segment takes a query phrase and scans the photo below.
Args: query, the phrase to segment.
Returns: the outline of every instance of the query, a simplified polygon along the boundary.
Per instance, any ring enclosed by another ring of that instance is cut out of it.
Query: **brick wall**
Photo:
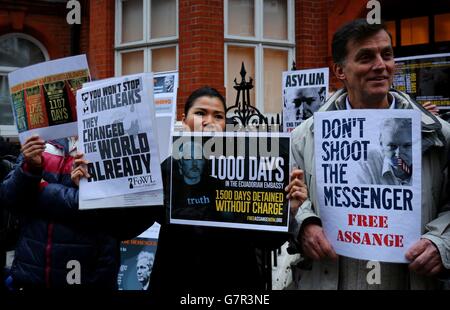
[[[64,8],[58,7],[53,14],[44,14],[42,8],[36,8],[31,5],[30,6],[4,7],[0,8],[0,35],[14,32],[26,34],[32,36],[43,44],[47,50],[51,59],[65,57],[70,54],[70,28],[65,19]]]
[[[320,38],[327,38],[327,21],[330,7],[334,1],[324,0],[296,0],[296,59],[297,67],[302,69],[322,67],[327,65],[327,41]]]
[[[89,0],[89,44],[87,49],[89,65],[93,78],[100,79],[111,77],[114,75],[114,56],[115,16],[115,0]]]
[[[303,69],[325,67],[329,66],[328,43],[324,38],[328,38],[328,17],[335,3],[341,0],[296,0],[296,11],[295,15],[296,25],[296,61],[297,69]]]
[[[331,49],[332,37],[334,33],[339,27],[348,22],[354,19],[364,17],[367,13],[366,5],[369,0],[336,0],[334,4],[330,7],[330,11],[328,15],[327,25],[328,29],[328,40],[324,40],[328,45],[327,51],[328,55],[327,60],[329,65],[333,64],[332,63]],[[343,84],[331,73],[330,86],[333,89],[335,89],[343,87]]]
[[[83,54],[87,54],[89,50],[89,44],[90,22],[90,4],[89,6],[90,0],[86,0],[82,2],[82,16],[80,28],[80,53]]]
[[[223,0],[184,0],[179,2],[179,85],[177,111],[178,119],[180,119],[183,112],[184,102],[192,91],[202,86],[208,85],[216,88],[224,95],[224,31],[223,8]]]
[[[296,0],[296,61],[298,69],[302,69],[324,67],[330,67],[330,88],[333,90],[343,86],[336,78],[332,72],[331,42],[333,34],[341,25],[350,20],[364,16],[367,0]]]

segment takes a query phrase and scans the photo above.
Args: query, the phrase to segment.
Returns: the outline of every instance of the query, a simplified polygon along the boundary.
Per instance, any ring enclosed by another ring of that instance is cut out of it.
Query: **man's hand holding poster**
[[[421,156],[420,113],[413,110],[387,110],[364,110],[321,112],[315,114],[314,119],[316,180],[319,210],[326,236],[333,246],[337,254],[360,259],[390,262],[406,262],[405,253],[412,244],[419,240],[421,233]]]
[[[150,201],[145,205],[162,205],[162,182],[158,146],[156,142],[157,135],[156,131],[152,91],[152,74],[140,74],[111,79],[106,82],[93,83],[77,92],[77,107],[79,118],[79,140],[80,149],[90,163],[88,165],[89,179],[82,179],[80,186],[80,201],[129,194],[136,194],[146,192],[153,192],[158,193],[157,198]]]
[[[283,231],[288,231],[289,206],[284,189],[289,181],[289,163],[290,139],[288,135],[276,133],[217,133],[206,135],[195,133],[174,134],[171,176],[171,210],[170,223],[195,225],[240,228],[260,230]]]

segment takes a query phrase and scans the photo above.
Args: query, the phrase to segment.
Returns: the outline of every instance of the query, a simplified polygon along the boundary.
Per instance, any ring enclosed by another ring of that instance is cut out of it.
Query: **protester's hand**
[[[89,162],[85,159],[83,158],[85,154],[79,153],[74,156],[74,158],[73,169],[71,173],[71,178],[73,182],[76,186],[79,186],[80,179],[83,177],[88,178],[90,178],[90,175],[87,170],[87,165]]]
[[[428,276],[433,276],[445,270],[443,265],[440,254],[436,246],[430,240],[422,238],[410,247],[405,255],[406,258],[412,262],[409,265],[409,269],[416,272],[418,274]]]
[[[24,156],[25,162],[32,168],[41,168],[43,161],[42,154],[45,149],[45,143],[38,135],[34,135],[29,137],[22,146],[21,151]]]
[[[439,114],[439,110],[436,105],[433,104],[429,101],[425,102],[422,105],[425,109],[432,113],[432,114],[437,115]]]
[[[308,197],[308,193],[306,185],[304,181],[304,171],[300,169],[294,168],[291,173],[290,179],[290,183],[288,185],[284,190],[288,193],[286,197],[288,199],[290,199],[291,207],[291,213],[295,216],[299,208]]]
[[[302,248],[304,254],[308,257],[314,260],[319,260],[329,258],[336,260],[337,256],[333,248],[327,239],[321,226],[312,223],[306,225],[302,230],[300,237],[300,241]]]

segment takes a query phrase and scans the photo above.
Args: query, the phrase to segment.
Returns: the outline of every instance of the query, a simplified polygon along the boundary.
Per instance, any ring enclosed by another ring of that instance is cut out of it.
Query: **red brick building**
[[[338,26],[354,18],[365,17],[370,10],[366,8],[368,0],[90,0],[70,1],[80,3],[81,25],[68,25],[66,17],[73,7],[66,8],[67,0],[0,0],[0,134],[8,136],[14,135],[8,96],[7,73],[17,68],[43,61],[83,53],[87,54],[93,78],[98,79],[137,72],[179,70],[178,113],[180,117],[182,104],[190,92],[196,88],[205,85],[212,85],[225,93],[230,104],[234,101],[233,79],[239,75],[240,65],[244,60],[248,75],[254,79],[255,87],[250,101],[266,114],[278,113],[281,109],[281,72],[290,68],[294,59],[298,69],[325,67],[331,64],[330,38]],[[450,52],[450,0],[418,1],[380,0],[382,19],[387,20],[394,37],[396,56]],[[331,84],[332,89],[340,86],[334,78]]]

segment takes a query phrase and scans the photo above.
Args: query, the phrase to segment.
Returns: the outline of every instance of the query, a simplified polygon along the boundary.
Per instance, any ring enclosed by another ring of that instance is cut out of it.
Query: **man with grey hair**
[[[174,75],[169,75],[165,77],[164,82],[164,91],[162,92],[168,93],[173,92],[174,88]]]
[[[450,271],[450,204],[448,199],[447,174],[448,161],[450,157],[450,124],[428,112],[410,98],[407,94],[391,89],[395,67],[391,37],[383,24],[368,24],[365,19],[358,19],[343,26],[334,34],[332,43],[333,69],[336,76],[345,86],[330,97],[320,111],[348,110],[349,115],[352,109],[413,109],[421,112],[422,192],[422,217],[421,238],[406,250],[405,256],[409,264],[380,263],[379,268],[380,281],[371,285],[367,279],[371,270],[367,261],[355,259],[337,255],[322,227],[322,222],[318,202],[317,187],[315,177],[314,130],[314,117],[308,119],[292,132],[292,152],[298,167],[304,170],[304,177],[309,196],[300,206],[295,216],[298,226],[294,229],[299,245],[299,249],[305,258],[298,285],[300,289],[434,289],[439,288],[438,276]],[[384,150],[384,154],[395,159],[396,153],[408,164],[407,158],[400,154],[400,148],[397,144]],[[401,173],[393,168],[393,175],[407,179],[408,172]],[[388,134],[383,135],[381,145],[388,145]],[[293,170],[292,175],[298,175],[301,171]]]
[[[139,282],[140,282],[142,286],[142,290],[148,290],[149,288],[149,282],[154,260],[154,254],[150,252],[146,251],[142,251],[138,254],[137,259],[136,270],[137,274],[137,278]]]
[[[380,130],[380,150],[371,150],[368,155],[367,161],[361,162],[362,174],[358,176],[359,181],[364,184],[395,185],[411,185],[411,177],[413,172],[412,159],[412,123],[410,118],[388,118],[383,121]]]

